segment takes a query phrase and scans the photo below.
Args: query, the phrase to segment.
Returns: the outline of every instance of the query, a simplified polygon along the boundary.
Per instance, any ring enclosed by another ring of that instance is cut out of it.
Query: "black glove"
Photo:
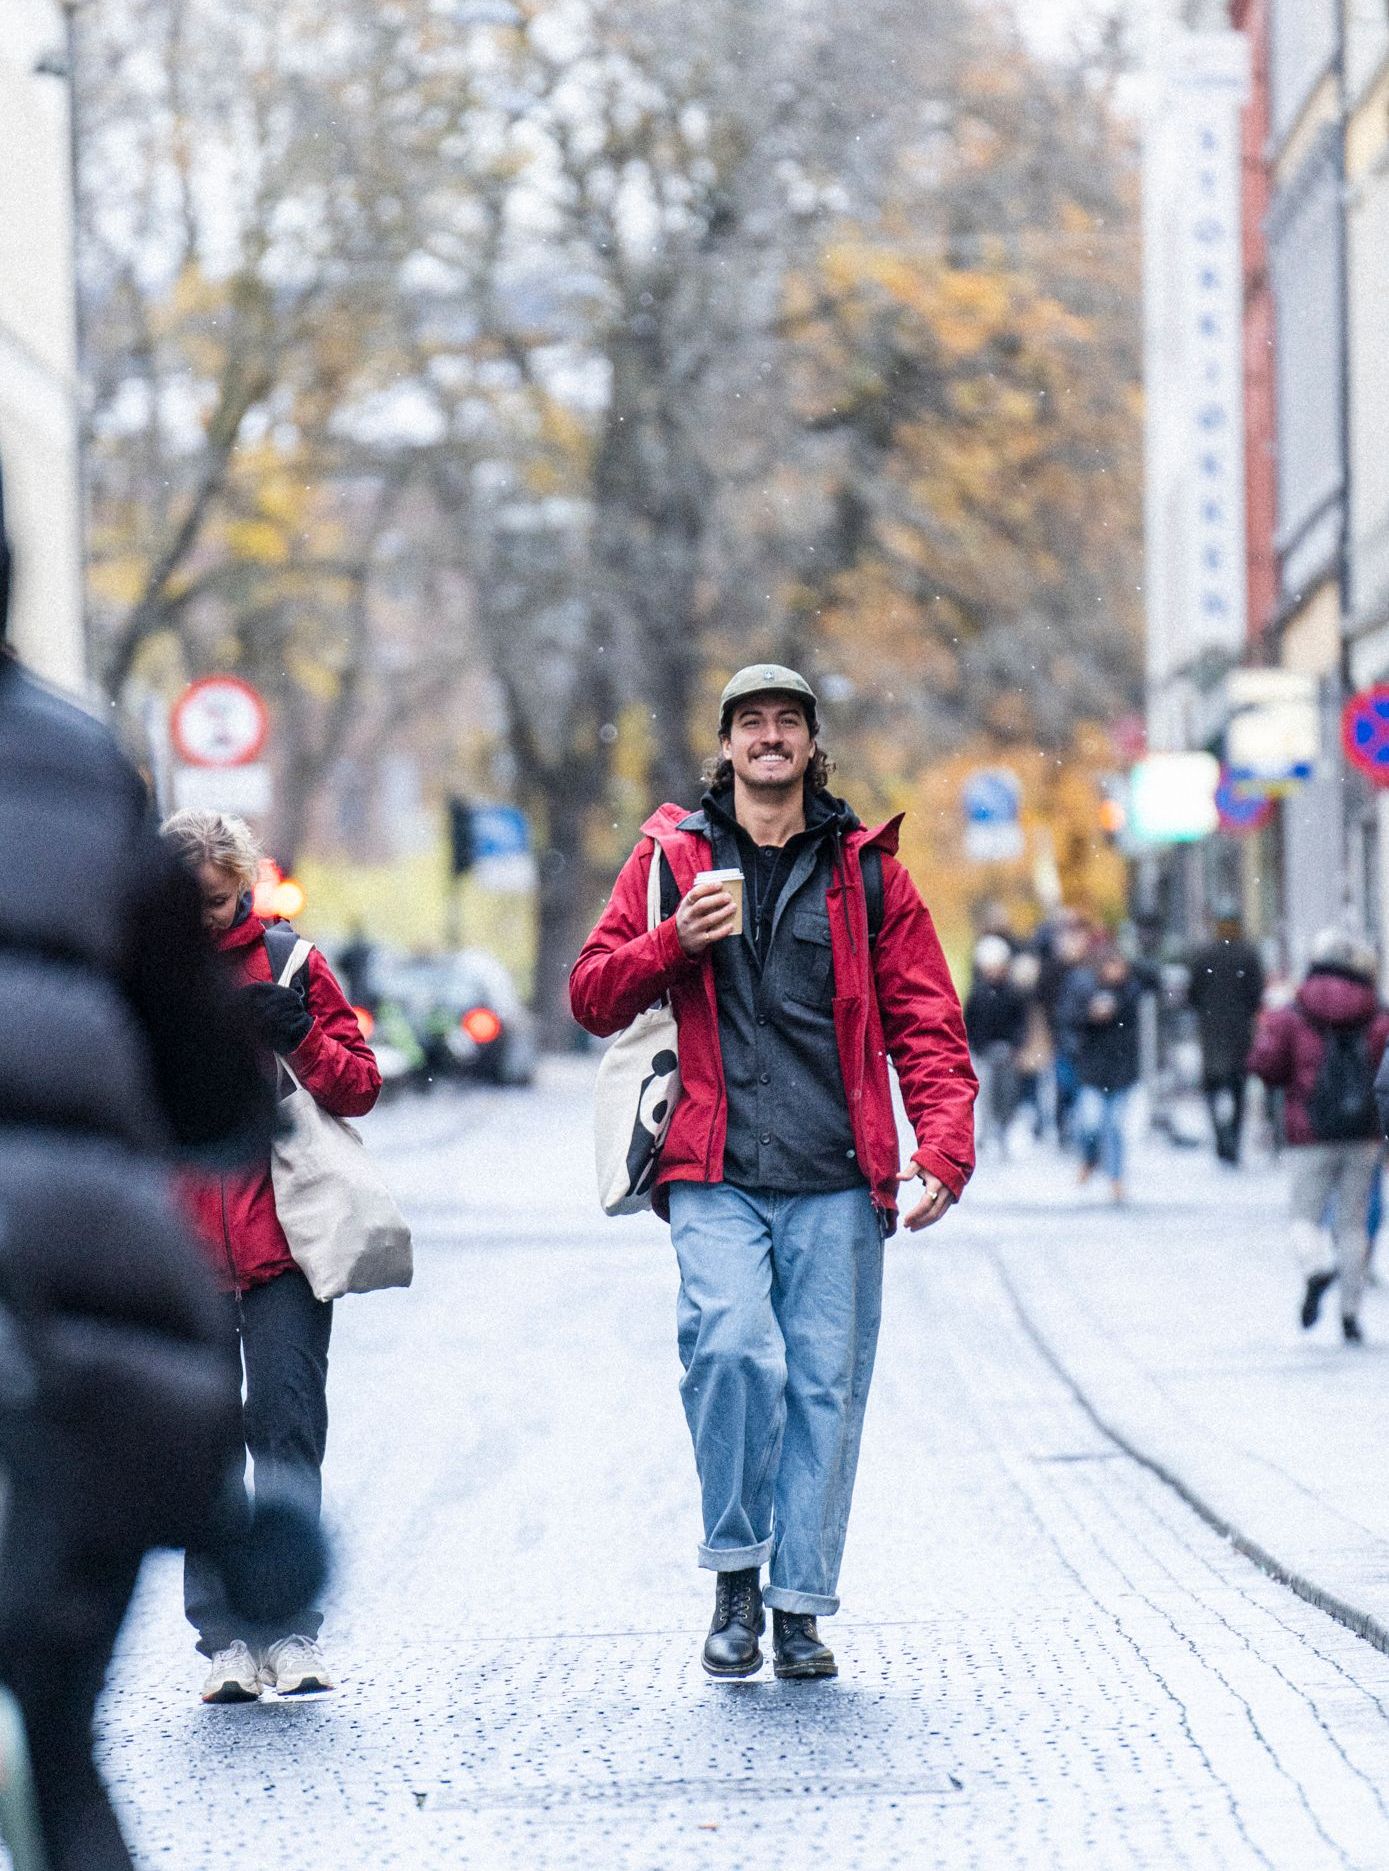
[[[299,994],[292,988],[268,982],[253,982],[242,990],[248,999],[262,1038],[277,1053],[289,1053],[296,1049],[309,1034],[313,1021]]]

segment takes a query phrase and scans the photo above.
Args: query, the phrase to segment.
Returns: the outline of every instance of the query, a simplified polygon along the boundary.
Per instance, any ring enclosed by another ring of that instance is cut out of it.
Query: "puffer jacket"
[[[214,1279],[223,1290],[238,1291],[260,1285],[291,1269],[294,1263],[275,1209],[269,1155],[250,1166],[214,1177],[188,1178],[185,1184],[195,1226],[207,1248]],[[286,1058],[296,1077],[326,1112],[347,1118],[363,1115],[374,1106],[381,1086],[380,1072],[354,1013],[321,952],[314,947],[307,962],[307,1002],[314,1023],[304,1041]],[[216,939],[235,986],[273,979],[261,919],[252,914]]]
[[[91,1714],[143,1549],[154,1543],[186,1544],[207,1534],[210,1514],[243,1468],[239,1384],[222,1349],[220,1308],[165,1173],[167,1161],[244,1162],[269,1148],[274,1100],[259,1071],[249,1023],[202,936],[197,888],[156,835],[143,787],[106,729],[20,671],[0,648],[0,1199],[0,1678],[18,1700],[32,1751],[46,1863],[55,1871],[130,1865],[90,1755]]]
[[[1360,977],[1330,966],[1313,966],[1290,1006],[1267,1012],[1261,1018],[1247,1068],[1267,1084],[1285,1091],[1284,1123],[1288,1144],[1295,1146],[1318,1142],[1308,1113],[1325,1052],[1328,1029],[1363,1027],[1368,1031],[1369,1068],[1374,1072],[1383,1058],[1389,1038],[1389,1012],[1380,1005],[1374,985]],[[1372,1123],[1365,1131],[1366,1141],[1377,1134]]]

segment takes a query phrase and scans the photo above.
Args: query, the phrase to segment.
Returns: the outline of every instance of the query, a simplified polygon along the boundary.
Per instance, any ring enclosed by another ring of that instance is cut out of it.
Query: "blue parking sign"
[[[968,777],[963,790],[963,806],[967,823],[979,825],[1014,824],[1020,817],[1021,789],[1017,776],[1008,769],[979,769]]]
[[[478,859],[521,856],[530,851],[529,823],[521,808],[506,804],[474,804],[471,812],[475,855]]]

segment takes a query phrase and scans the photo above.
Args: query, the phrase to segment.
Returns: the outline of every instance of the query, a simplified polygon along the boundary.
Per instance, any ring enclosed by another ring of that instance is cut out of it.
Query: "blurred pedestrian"
[[[1245,1107],[1248,1058],[1265,987],[1264,969],[1257,949],[1246,939],[1234,906],[1222,906],[1217,915],[1213,939],[1198,949],[1191,958],[1188,1000],[1196,1014],[1202,1053],[1203,1090],[1211,1115],[1217,1158],[1235,1167],[1240,1160]]]
[[[377,1007],[374,972],[376,950],[362,923],[357,920],[352,926],[348,941],[338,953],[337,962],[344,990],[351,1004],[375,1014]]]
[[[1075,1067],[1079,1088],[1074,1113],[1074,1132],[1081,1156],[1079,1180],[1085,1184],[1099,1168],[1107,1177],[1113,1202],[1125,1200],[1125,1118],[1129,1097],[1140,1076],[1140,990],[1127,957],[1113,943],[1101,943],[1087,966],[1071,973],[1059,1018],[1075,1039]]]
[[[1048,1025],[1038,994],[1042,965],[1037,953],[1024,949],[1013,957],[1009,980],[1023,999],[1026,1011],[1023,1042],[1015,1057],[1018,1088],[1018,1110],[1031,1110],[1033,1137],[1040,1141],[1046,1132],[1051,1101],[1055,1056]]]
[[[1054,1111],[1058,1142],[1064,1147],[1071,1138],[1071,1117],[1080,1088],[1077,1061],[1082,1035],[1070,1015],[1080,1003],[1069,991],[1074,977],[1086,967],[1094,938],[1090,924],[1078,912],[1068,911],[1063,913],[1044,946],[1037,991],[1038,1001],[1048,1022],[1054,1053]]]
[[[254,1465],[257,1495],[266,1486],[296,1496],[317,1517],[328,1424],[326,1386],[333,1303],[318,1300],[293,1258],[278,1217],[268,1149],[254,1165],[190,1183],[190,1204],[222,1297],[220,1326],[227,1353],[244,1368],[243,1449]],[[162,835],[197,881],[205,930],[253,1012],[268,1059],[282,1060],[321,1107],[339,1117],[359,1116],[372,1109],[380,1089],[380,1073],[355,1015],[320,950],[313,948],[302,975],[307,987],[279,985],[267,925],[254,910],[252,895],[262,853],[244,822],[219,812],[187,810],[172,815]],[[254,1701],[268,1687],[283,1695],[328,1691],[334,1684],[318,1641],[322,1611],[312,1605],[285,1623],[250,1625],[230,1603],[224,1572],[201,1555],[189,1553],[185,1566],[185,1610],[210,1665],[201,1693],[205,1703]]]
[[[847,804],[831,795],[814,691],[796,671],[759,664],[734,675],[720,701],[720,751],[699,811],[665,804],[649,821],[570,977],[574,1016],[593,1034],[613,1035],[666,995],[675,1016],[682,1091],[659,1154],[654,1206],[669,1218],[680,1271],[679,1330],[683,1398],[701,1485],[705,1534],[698,1563],[716,1574],[715,1612],[701,1660],[712,1676],[742,1678],[761,1668],[762,1566],[769,1563],[775,1674],[796,1679],[835,1675],[837,1666],[816,1621],[838,1610],[837,1582],[879,1327],[884,1238],[896,1227],[898,1185],[920,1177],[924,1193],[904,1217],[911,1232],[934,1225],[960,1196],[972,1169],[974,1080],[957,997],[927,910],[896,855],[897,821],[867,832]],[[918,1149],[901,1174],[888,1064],[892,1057]],[[659,917],[647,891],[657,863]]]
[[[974,946],[972,983],[964,1005],[965,1028],[980,1087],[978,1107],[980,1147],[995,1147],[1006,1157],[1009,1129],[1019,1101],[1017,1059],[1027,1031],[1027,1001],[1011,980],[1013,953],[1004,936],[994,933],[983,935]]]
[[[1382,1135],[1373,1093],[1389,1035],[1389,1014],[1380,1003],[1376,988],[1377,962],[1373,947],[1341,928],[1331,926],[1315,937],[1310,967],[1291,1004],[1262,1015],[1249,1060],[1249,1071],[1283,1092],[1285,1134],[1291,1166],[1290,1195],[1291,1236],[1306,1281],[1300,1316],[1304,1329],[1316,1323],[1325,1293],[1338,1280],[1343,1337],[1351,1345],[1362,1341],[1358,1316],[1369,1249],[1368,1214],[1372,1183],[1382,1150]],[[1324,1223],[1331,1217],[1331,1242]]]
[[[224,1494],[236,1417],[235,1389],[215,1348],[215,1299],[200,1258],[167,1192],[165,1166],[174,1153],[234,1157],[269,1146],[273,1102],[257,1070],[249,1028],[226,992],[200,933],[196,892],[157,842],[142,785],[105,728],[31,679],[0,649],[0,1197],[0,1552],[0,1678],[17,1700],[28,1736],[48,1871],[129,1871],[130,1861],[91,1756],[92,1713],[145,1549],[203,1537]],[[0,527],[0,638],[9,562]]]

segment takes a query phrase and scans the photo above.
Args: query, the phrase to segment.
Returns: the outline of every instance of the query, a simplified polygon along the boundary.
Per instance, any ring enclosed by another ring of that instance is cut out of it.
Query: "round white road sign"
[[[267,706],[258,692],[241,678],[229,675],[215,675],[193,682],[176,701],[171,712],[170,733],[179,757],[189,765],[218,768],[235,767],[254,761],[263,749],[269,726]]]

